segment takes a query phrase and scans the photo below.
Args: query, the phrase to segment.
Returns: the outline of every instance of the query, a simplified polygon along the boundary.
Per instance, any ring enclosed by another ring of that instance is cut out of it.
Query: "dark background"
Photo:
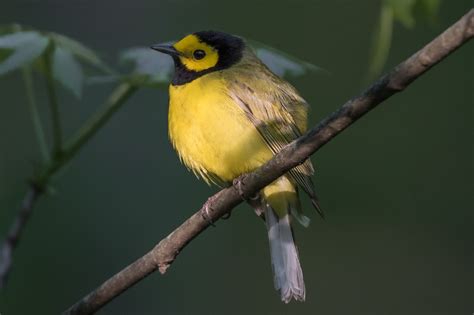
[[[265,227],[246,205],[240,206],[229,221],[221,221],[191,243],[164,276],[154,273],[101,310],[99,314],[469,314],[474,311],[473,274],[473,65],[474,45],[472,41],[423,76],[404,92],[391,98],[332,141],[312,158],[318,168],[315,180],[327,220],[322,222],[305,199],[303,204],[313,221],[308,229],[295,228],[307,289],[307,302],[284,305],[274,291]],[[199,181],[180,164],[167,139],[167,92],[163,89],[146,89],[139,92],[81,152],[54,183],[56,194],[40,200],[15,256],[14,267],[7,290],[0,294],[1,315],[24,314],[57,314],[109,277],[150,249],[192,213],[216,190]],[[0,7],[0,24],[15,22],[68,35],[96,49],[107,62],[115,64],[119,50],[178,38],[190,32],[207,29],[218,29],[262,41],[329,70],[331,75],[313,74],[291,80],[311,105],[310,126],[315,124],[367,85],[368,54],[380,1],[239,1],[185,0],[175,1],[3,0]],[[28,179],[38,166],[39,157],[20,75],[14,74],[0,79],[0,239],[4,236],[19,207]],[[466,12],[473,1],[443,1],[437,21],[432,25],[420,22],[412,31],[396,25],[387,69],[412,54]],[[100,85],[87,88],[82,101],[77,101],[64,91],[60,97],[67,133],[72,132],[102,101],[113,87]],[[42,81],[36,82],[42,113],[47,120],[48,110]]]

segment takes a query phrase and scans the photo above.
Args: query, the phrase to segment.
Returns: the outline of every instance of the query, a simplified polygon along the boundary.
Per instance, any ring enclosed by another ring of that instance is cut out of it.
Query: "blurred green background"
[[[304,205],[313,220],[309,229],[295,228],[307,289],[307,302],[284,305],[274,290],[265,227],[247,205],[241,205],[229,221],[220,221],[186,248],[165,275],[153,274],[105,307],[99,314],[468,314],[474,312],[473,271],[473,136],[474,43],[470,42],[418,80],[404,92],[393,97],[331,142],[312,158],[317,166],[316,185],[328,219],[323,223],[305,199]],[[109,277],[150,249],[199,207],[216,190],[199,181],[182,166],[167,139],[167,91],[163,89],[144,89],[132,98],[82,151],[54,183],[56,194],[41,199],[15,254],[14,266],[7,289],[0,293],[0,314],[57,314]],[[1,2],[0,25],[16,22],[44,30],[60,32],[79,40],[96,50],[109,64],[116,64],[118,51],[131,46],[143,46],[173,39],[198,30],[218,29],[260,41],[327,69],[331,75],[316,73],[290,80],[312,106],[309,125],[313,125],[367,86],[368,59],[374,28],[380,11],[380,1],[255,1],[177,0],[94,1],[90,0],[19,0]],[[16,72],[0,79],[0,238],[4,237],[25,192],[27,180],[39,166],[40,157],[27,107],[21,76]],[[438,16],[434,23],[420,23],[410,30],[396,23],[385,71],[424,45],[461,16],[472,6],[472,1],[442,1]],[[108,84],[87,87],[81,102],[61,90],[60,99],[66,134],[71,133],[94,111],[112,89]],[[40,110],[46,122],[49,115],[43,81],[36,82]]]

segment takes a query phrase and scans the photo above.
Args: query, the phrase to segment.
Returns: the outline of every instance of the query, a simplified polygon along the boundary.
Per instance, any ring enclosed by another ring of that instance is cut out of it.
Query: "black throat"
[[[216,49],[219,57],[218,62],[214,67],[201,71],[196,71],[188,70],[181,62],[177,56],[173,57],[175,65],[175,72],[171,84],[174,85],[182,85],[190,82],[206,74],[216,71],[223,70],[232,66],[241,60],[245,44],[241,38],[221,32],[213,31],[202,31],[202,32],[193,33],[202,41]]]

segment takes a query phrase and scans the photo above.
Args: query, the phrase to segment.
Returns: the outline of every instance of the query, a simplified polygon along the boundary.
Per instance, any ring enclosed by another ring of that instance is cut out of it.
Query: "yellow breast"
[[[187,84],[176,86],[170,86],[169,129],[170,138],[180,157],[186,166],[202,177],[208,182],[217,179],[228,183],[241,174],[255,169],[271,158],[272,154],[256,129],[247,118],[242,109],[228,96],[226,84],[217,72],[206,75]]]

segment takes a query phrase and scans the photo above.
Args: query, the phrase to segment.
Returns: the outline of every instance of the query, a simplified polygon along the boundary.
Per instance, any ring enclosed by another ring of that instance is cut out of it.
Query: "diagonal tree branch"
[[[338,110],[325,119],[303,136],[289,144],[271,160],[260,168],[253,172],[240,177],[238,189],[235,185],[220,191],[208,200],[207,205],[209,210],[208,217],[214,222],[230,211],[241,202],[245,196],[251,196],[258,191],[294,167],[302,163],[312,154],[358,119],[389,97],[403,90],[412,82],[474,36],[474,9],[471,9],[467,14],[427,45],[377,81],[360,95],[348,101]],[[158,269],[164,274],[183,248],[211,224],[202,216],[202,209],[193,215],[164,239],[159,242],[153,249],[124,269],[106,281],[100,286],[68,309],[63,314],[92,314],[139,281]]]

